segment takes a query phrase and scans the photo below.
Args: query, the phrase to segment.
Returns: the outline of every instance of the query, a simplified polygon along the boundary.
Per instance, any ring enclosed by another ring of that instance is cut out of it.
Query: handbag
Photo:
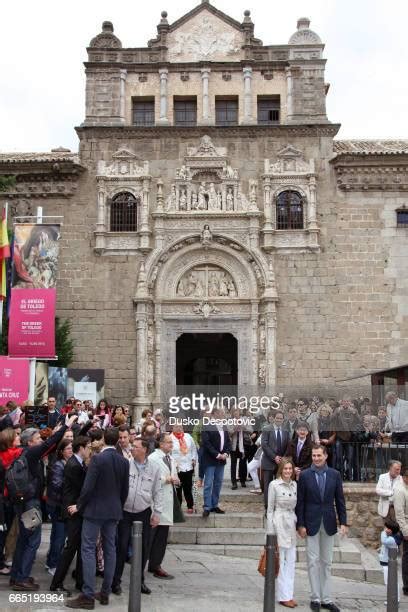
[[[26,511],[21,514],[21,520],[25,528],[30,531],[33,531],[42,524],[42,517],[41,512],[38,508],[34,507]]]
[[[267,558],[266,547],[264,547],[258,564],[258,572],[264,577],[265,577],[266,571],[266,560]],[[274,565],[275,573],[275,577],[276,579],[279,573],[280,567],[279,549],[277,547],[275,550],[275,567]]]
[[[178,523],[182,523],[186,522],[186,520],[183,512],[177,495],[176,489],[173,485],[173,522],[174,524]]]

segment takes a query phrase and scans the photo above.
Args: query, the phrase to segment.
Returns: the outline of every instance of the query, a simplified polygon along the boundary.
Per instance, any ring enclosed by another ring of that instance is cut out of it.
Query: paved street
[[[253,560],[234,558],[202,553],[194,550],[183,550],[172,547],[166,554],[164,567],[176,576],[173,581],[161,581],[148,575],[147,583],[153,590],[152,596],[142,596],[142,611],[147,612],[172,612],[189,610],[203,612],[261,612],[263,604],[263,578],[257,574],[257,562]],[[343,612],[351,610],[369,611],[384,611],[385,587],[381,585],[354,582],[340,578],[333,579],[335,598]],[[52,611],[63,610],[64,606],[60,603],[46,606],[40,604],[22,605],[9,603],[9,595],[15,593],[8,588],[8,579],[0,578],[0,608],[2,612],[35,610]],[[46,593],[51,579],[44,568],[44,562],[49,530],[47,525],[44,530],[44,536],[33,574],[41,585],[41,593]],[[295,592],[296,599],[300,605],[295,609],[301,612],[308,610],[308,585],[306,572],[298,571]],[[126,566],[124,581],[124,595],[117,597],[112,594],[109,608],[101,608],[100,604],[96,603],[95,609],[125,612],[127,608],[129,566]],[[408,597],[402,603],[399,609],[408,611]],[[282,611],[286,608],[276,605],[276,611]],[[71,578],[66,581],[66,586],[72,586]]]

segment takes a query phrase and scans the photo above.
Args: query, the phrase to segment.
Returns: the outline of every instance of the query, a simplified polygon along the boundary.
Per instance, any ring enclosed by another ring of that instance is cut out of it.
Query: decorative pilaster
[[[105,218],[106,195],[104,189],[100,187],[98,191],[98,199],[97,216],[97,220],[96,231],[101,232],[106,231]]]
[[[207,125],[212,122],[210,120],[209,103],[209,77],[211,70],[208,68],[201,69],[202,85],[202,124]]]
[[[254,123],[254,119],[252,115],[252,68],[247,66],[243,68],[244,88],[244,115],[243,124],[250,124]]]
[[[156,207],[156,211],[159,212],[163,212],[163,182],[160,178],[157,181],[157,190]]]
[[[123,124],[126,122],[125,111],[125,107],[126,93],[125,91],[126,87],[127,69],[120,69],[120,100],[119,104],[120,120]]]
[[[167,114],[167,90],[168,72],[168,68],[163,68],[159,70],[160,80],[160,118],[158,123],[161,125],[167,125],[169,122]]]
[[[266,322],[266,368],[265,381],[267,390],[272,393],[275,391],[276,383],[276,307],[274,302],[267,303]]]
[[[314,162],[313,158],[310,162],[313,173],[308,176],[309,184],[309,192],[310,194],[308,210],[307,229],[314,231],[319,231],[317,223],[317,209],[316,186],[316,177],[314,173]]]
[[[286,70],[287,92],[287,102],[286,100],[287,108],[287,118],[288,120],[292,118],[293,114],[293,85],[292,72],[290,67],[289,66]]]
[[[264,218],[265,216],[264,230],[272,230],[276,228],[273,222],[273,217],[271,197],[271,181],[270,177],[264,177]]]

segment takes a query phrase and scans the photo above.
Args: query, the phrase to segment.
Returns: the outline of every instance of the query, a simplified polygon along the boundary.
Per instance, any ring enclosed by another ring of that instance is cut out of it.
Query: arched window
[[[137,231],[137,201],[133,194],[126,192],[122,192],[112,197],[110,208],[110,231],[115,232],[124,232]]]
[[[293,229],[303,229],[303,198],[297,191],[288,190],[280,193],[277,198],[276,205],[276,226],[278,230]]]

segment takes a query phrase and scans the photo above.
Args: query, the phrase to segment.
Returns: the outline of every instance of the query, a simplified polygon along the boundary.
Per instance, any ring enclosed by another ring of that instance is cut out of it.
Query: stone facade
[[[0,173],[17,175],[16,186],[0,196],[10,202],[14,214],[31,214],[41,204],[44,215],[64,216],[58,289],[58,315],[72,319],[76,366],[105,368],[107,394],[119,402],[131,399],[138,408],[162,401],[163,391],[175,388],[176,339],[183,333],[230,333],[238,339],[238,384],[241,389],[286,390],[290,386],[334,394],[337,379],[408,362],[407,227],[397,227],[395,210],[408,205],[408,141],[335,141],[339,126],[328,121],[325,110],[324,45],[303,18],[288,45],[266,46],[256,38],[249,10],[241,24],[204,1],[171,25],[163,11],[157,35],[145,48],[123,48],[110,22],[104,22],[102,33],[93,38],[88,49],[85,120],[77,130],[81,144],[77,155],[61,149],[47,154],[0,154]],[[111,231],[111,206],[117,194],[129,193],[137,205],[137,228]],[[278,216],[279,195],[295,192],[301,201],[301,223],[296,229],[282,228]],[[174,110],[177,101],[194,100],[197,115],[193,126],[180,123]],[[238,100],[235,124],[219,125],[217,106],[220,100]],[[153,102],[151,126],[133,124],[134,103]],[[259,124],[261,100],[278,100],[279,110],[267,124]]]

